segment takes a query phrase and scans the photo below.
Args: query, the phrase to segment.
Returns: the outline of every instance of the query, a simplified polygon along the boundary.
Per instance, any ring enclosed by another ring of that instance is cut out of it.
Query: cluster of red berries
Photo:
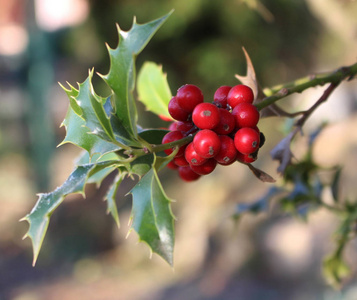
[[[229,165],[237,161],[244,163],[251,163],[256,160],[258,151],[264,142],[264,136],[257,127],[260,115],[257,109],[253,104],[254,96],[252,89],[245,85],[240,84],[233,87],[227,86],[221,86],[215,92],[212,103],[204,102],[203,92],[196,86],[191,84],[186,84],[178,89],[177,94],[170,101],[168,105],[168,112],[175,121],[169,127],[170,131],[163,137],[162,144],[169,143],[182,139],[190,134],[194,134],[193,140],[188,144],[181,146],[173,159],[167,166],[172,169],[177,169],[180,177],[186,181],[192,181],[197,179],[202,175],[206,175],[212,172],[217,164],[224,165]],[[164,150],[169,156],[175,148]]]

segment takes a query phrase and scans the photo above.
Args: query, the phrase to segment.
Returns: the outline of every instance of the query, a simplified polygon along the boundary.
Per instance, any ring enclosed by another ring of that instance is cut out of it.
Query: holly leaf
[[[172,119],[168,111],[168,104],[171,98],[172,98],[172,94],[167,81],[167,74],[163,73],[162,66],[157,65],[153,62],[145,62],[140,71],[138,75],[137,86],[138,95],[138,99],[146,106],[146,109],[160,116],[164,116],[170,119]]]
[[[153,252],[159,255],[171,265],[173,265],[174,231],[174,218],[170,205],[172,200],[167,197],[163,189],[157,173],[158,168],[162,167],[164,161],[161,159],[157,165],[155,157],[151,168],[142,178],[130,192],[133,198],[132,215],[132,223],[131,228],[135,230],[138,233],[140,241],[147,243]]]
[[[246,74],[245,76],[236,74],[235,77],[243,84],[248,86],[253,90],[254,96],[255,101],[259,99],[260,99],[264,98],[264,94],[260,88],[259,88],[253,64],[247,52],[244,47],[242,49],[244,53],[247,65],[247,69]]]
[[[293,155],[291,151],[290,146],[292,140],[296,134],[298,130],[295,130],[291,132],[284,138],[271,150],[270,154],[273,160],[277,160],[279,161],[279,165],[277,169],[277,171],[282,175],[289,164],[290,166]]]
[[[265,172],[255,167],[251,164],[247,164],[247,165],[252,172],[257,178],[263,182],[273,183],[277,181],[271,176]]]
[[[269,203],[273,197],[282,192],[280,188],[273,186],[266,192],[267,193],[257,200],[251,203],[241,203],[237,204],[236,209],[236,211],[233,217],[237,219],[241,217],[244,213],[250,213],[257,214],[264,211],[267,211],[269,207]]]
[[[266,98],[266,95],[261,87],[258,83],[256,76],[255,70],[252,62],[247,52],[243,46],[243,51],[245,56],[247,67],[246,74],[245,76],[236,74],[235,77],[243,84],[249,86],[253,90],[254,96],[254,104],[258,104]],[[279,107],[275,104],[272,104],[267,107],[263,108],[260,112],[260,118],[266,117],[273,116],[285,116],[292,117],[296,114],[290,114]]]
[[[92,156],[97,153],[105,154],[120,149],[118,145],[106,141],[95,135],[91,134],[89,128],[85,126],[85,120],[79,116],[82,114],[82,111],[75,100],[78,95],[79,91],[70,85],[70,89],[66,89],[63,85],[59,85],[64,89],[68,96],[70,100],[70,104],[68,108],[66,116],[61,125],[61,127],[64,126],[66,130],[66,135],[64,139],[58,146],[60,146],[67,143],[71,143],[85,150]]]
[[[101,97],[96,94],[93,87],[92,83],[93,73],[93,68],[89,73],[89,75],[85,81],[79,85],[79,93],[75,99],[78,105],[82,111],[81,117],[86,121],[86,125],[91,131],[91,133],[97,135],[103,139],[110,142],[115,141],[114,134],[109,118],[105,112],[104,105],[106,98]]]
[[[143,24],[137,24],[135,17],[134,19],[132,28],[126,32],[121,30],[119,26],[117,26],[119,38],[119,43],[116,49],[112,49],[108,46],[108,50],[110,58],[110,69],[107,75],[101,75],[102,77],[113,91],[113,102],[115,106],[115,112],[118,118],[128,133],[136,139],[137,137],[137,115],[136,106],[133,97],[133,93],[135,82],[135,61],[136,57],[143,49],[155,33],[172,12],[156,20]]]
[[[161,144],[163,139],[164,135],[168,133],[169,131],[165,129],[148,129],[141,131],[139,134],[140,137],[148,142],[148,143],[153,144]]]
[[[108,161],[95,164],[88,164],[80,166],[77,166],[67,179],[62,185],[52,192],[39,194],[39,198],[37,202],[30,213],[20,220],[29,222],[29,229],[24,238],[28,237],[31,239],[33,248],[33,265],[35,265],[48,227],[50,218],[55,209],[59,206],[67,195],[77,193],[84,195],[84,188],[88,178],[98,172],[117,163],[117,161]]]
[[[103,155],[99,154],[96,154],[91,157],[89,156],[87,152],[83,152],[77,157],[75,161],[75,165],[79,166],[80,165],[84,165],[92,163],[104,162],[109,161],[115,160],[118,161],[118,165],[121,163],[118,160],[119,157],[114,153],[108,153]],[[95,173],[88,177],[86,182],[87,184],[92,183],[96,184],[97,187],[99,187],[104,179],[119,166],[114,165],[110,167],[107,167]]]
[[[115,178],[113,183],[108,190],[104,199],[105,200],[107,201],[107,214],[111,214],[114,220],[118,227],[119,228],[120,226],[119,217],[116,203],[115,198],[118,189],[120,185],[126,174],[126,173],[119,170],[118,174]]]

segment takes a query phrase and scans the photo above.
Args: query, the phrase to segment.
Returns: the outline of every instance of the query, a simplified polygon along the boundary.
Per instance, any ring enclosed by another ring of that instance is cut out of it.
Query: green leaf
[[[113,160],[118,160],[118,158],[117,154],[112,152],[103,154],[98,153],[92,156],[88,156],[90,155],[86,152],[84,151],[78,155],[74,162],[76,166],[83,165],[91,163],[103,162]]]
[[[109,152],[104,149],[105,152],[101,151],[101,147],[105,146],[110,149],[116,149],[123,148],[128,149],[132,146],[140,147],[141,143],[135,140],[126,130],[119,120],[114,114],[114,110],[111,104],[110,97],[103,98],[95,94],[92,84],[93,71],[91,71],[86,81],[79,85],[79,91],[71,86],[71,90],[66,89],[65,87],[61,86],[66,92],[70,100],[70,106],[65,119],[62,124],[66,126],[67,134],[65,140],[61,143],[70,142],[80,146],[90,152],[92,155],[98,151],[104,153]],[[100,149],[91,149],[93,146]]]
[[[108,116],[110,116],[110,122],[113,129],[114,135],[116,140],[120,143],[127,146],[142,147],[142,144],[134,139],[127,131],[120,120],[118,118],[114,113],[114,110],[111,104],[110,97],[108,97],[106,103],[104,104],[104,108]]]
[[[70,89],[66,89],[63,85],[60,85],[66,93],[70,100],[70,104],[65,118],[60,127],[65,126],[66,131],[66,135],[64,139],[58,146],[60,146],[66,143],[71,143],[87,151],[91,157],[96,153],[101,153],[103,154],[120,149],[118,146],[111,143],[105,141],[94,135],[90,134],[90,130],[85,127],[85,122],[80,116],[82,112],[75,99],[80,92],[68,83]]]
[[[44,194],[39,194],[39,198],[36,204],[30,213],[22,219],[27,221],[30,226],[28,231],[24,238],[29,237],[32,241],[34,255],[33,260],[33,265],[35,265],[39,253],[49,224],[50,217],[56,208],[61,204],[63,200],[68,194],[79,193],[84,195],[84,188],[88,178],[98,172],[117,163],[117,161],[107,161],[94,164],[89,164],[76,167],[65,182],[53,192]]]
[[[174,231],[174,217],[171,210],[171,201],[165,194],[158,176],[154,160],[152,168],[142,178],[130,192],[133,196],[132,219],[132,227],[138,234],[140,240],[146,242],[153,252],[157,253],[171,265],[173,265]]]
[[[75,99],[82,112],[81,116],[85,121],[85,126],[89,128],[92,134],[94,134],[98,136],[104,140],[111,142],[115,142],[114,133],[111,125],[110,120],[105,111],[104,106],[106,98],[103,98],[95,94],[92,84],[93,70],[91,70],[87,79],[83,83],[79,84],[79,92]]]
[[[137,113],[135,104],[132,93],[133,93],[135,82],[135,58],[143,49],[155,33],[168,17],[172,13],[170,13],[161,18],[145,24],[137,24],[135,18],[134,20],[132,28],[127,32],[121,30],[118,25],[119,43],[116,49],[108,48],[110,59],[110,69],[108,74],[102,77],[113,91],[113,101],[115,104],[116,115],[130,135],[137,139]]]
[[[101,155],[102,154],[96,154],[91,157],[90,158],[88,154],[89,153],[85,152],[79,155],[75,162],[77,166],[81,165],[85,165],[91,163],[97,163],[102,162],[113,161],[114,159],[118,163],[110,167],[104,168],[104,169],[97,172],[96,172],[87,178],[87,184],[90,183],[94,183],[98,188],[102,183],[102,181],[120,165],[120,161],[118,161],[119,156],[112,152]]]
[[[152,62],[145,62],[140,71],[138,75],[137,86],[138,95],[138,99],[145,105],[148,110],[160,116],[165,116],[171,118],[170,114],[168,112],[168,104],[172,96],[167,80],[167,75],[162,72],[162,67]]]
[[[150,154],[139,157],[130,163],[126,166],[130,177],[134,174],[139,176],[139,178],[140,178],[146,174],[152,167],[152,165],[154,160],[154,156],[153,154]]]
[[[343,279],[344,279],[350,274],[350,270],[348,266],[341,256],[332,255],[332,256],[327,257],[323,262],[323,273],[325,278],[330,284],[336,288],[338,288],[341,286]]]
[[[69,106],[66,116],[61,126],[65,126],[66,130],[66,135],[63,141],[58,145],[60,146],[67,143],[71,143],[85,150],[92,156],[97,153],[103,154],[118,150],[120,149],[120,147],[112,143],[106,141],[93,134],[90,134],[90,130],[85,126],[85,121],[75,113],[71,106]]]
[[[170,131],[163,129],[148,129],[140,132],[139,135],[142,139],[146,140],[148,143],[153,144],[161,144],[163,139],[164,135],[168,133]]]
[[[107,211],[108,215],[110,213],[115,221],[118,227],[120,227],[119,217],[115,199],[116,194],[119,187],[126,174],[127,173],[119,171],[119,172],[114,180],[114,181],[110,188],[109,188],[105,197],[105,199],[107,202]]]

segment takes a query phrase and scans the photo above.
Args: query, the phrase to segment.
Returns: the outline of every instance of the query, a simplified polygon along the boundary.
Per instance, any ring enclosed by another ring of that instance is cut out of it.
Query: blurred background
[[[18,220],[30,211],[37,199],[36,193],[51,191],[65,180],[70,173],[79,150],[71,144],[56,148],[66,133],[60,126],[68,106],[68,99],[59,84],[83,82],[92,66],[98,73],[107,74],[109,63],[105,42],[114,48],[117,43],[116,22],[126,31],[130,28],[134,15],[141,24],[176,10],[137,59],[137,70],[147,60],[162,64],[173,93],[184,83],[196,84],[203,90],[206,101],[211,101],[214,92],[220,85],[236,85],[235,74],[245,74],[244,46],[252,59],[260,83],[263,87],[288,82],[311,73],[327,71],[357,62],[357,2],[346,0],[209,0],[31,0],[0,0],[0,300],[117,299],[148,300],[181,299],[318,300],[357,300],[356,268],[356,241],[352,242],[345,252],[353,273],[341,291],[334,290],[326,284],[321,274],[321,259],[333,249],[332,237],[338,220],[330,213],[321,209],[311,213],[307,222],[272,211],[254,216],[246,214],[238,224],[231,219],[238,203],[255,201],[269,189],[271,185],[260,182],[241,164],[217,168],[214,173],[194,183],[183,183],[173,171],[163,170],[163,185],[168,195],[177,201],[173,204],[176,220],[175,268],[171,268],[160,258],[150,253],[146,245],[139,243],[134,231],[127,237],[131,198],[124,196],[136,182],[125,180],[117,196],[121,226],[119,230],[110,216],[106,215],[106,205],[102,198],[114,174],[99,187],[88,186],[86,200],[78,196],[68,197],[54,213],[36,267],[32,267],[32,251],[29,239],[21,240],[29,226]],[[317,161],[329,167],[346,164],[342,177],[342,196],[356,201],[357,114],[357,80],[342,84],[331,97],[312,117],[306,125],[306,134],[294,146],[294,153],[299,160],[306,149],[306,136],[324,121],[330,123],[317,139],[314,153]],[[275,118],[260,121],[267,140],[255,165],[280,180],[276,171],[277,163],[270,159],[269,152],[286,133],[287,121]],[[306,108],[319,98],[323,89],[315,88],[281,102],[289,112]],[[146,127],[168,126],[139,104],[139,124]],[[98,93],[106,95],[108,91],[97,76],[94,83]]]

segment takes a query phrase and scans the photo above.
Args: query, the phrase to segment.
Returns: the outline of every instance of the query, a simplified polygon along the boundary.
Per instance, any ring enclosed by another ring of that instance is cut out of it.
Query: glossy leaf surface
[[[87,179],[91,176],[100,171],[117,163],[116,161],[109,161],[101,163],[77,166],[67,179],[62,185],[52,192],[44,194],[39,194],[39,198],[36,204],[30,213],[21,220],[27,220],[30,226],[25,237],[29,237],[32,241],[34,253],[33,264],[35,264],[41,247],[49,224],[50,217],[55,209],[59,206],[65,197],[70,194],[77,193],[84,195],[84,189]]]
[[[170,14],[168,14],[163,17],[148,23],[142,24],[138,24],[134,18],[133,27],[127,32],[121,30],[118,25],[119,45],[114,49],[108,48],[110,59],[110,69],[108,74],[102,77],[113,91],[113,98],[115,106],[116,115],[130,135],[137,139],[137,129],[136,125],[137,121],[137,113],[135,104],[132,93],[134,89],[136,72],[135,67],[135,58],[143,49],[155,33],[164,22]]]
[[[173,265],[174,231],[174,217],[170,208],[171,201],[166,195],[163,189],[156,170],[162,167],[154,161],[153,166],[142,178],[130,192],[133,196],[132,219],[132,227],[138,234],[140,240],[146,242],[154,252],[158,254],[166,260],[169,264]]]

